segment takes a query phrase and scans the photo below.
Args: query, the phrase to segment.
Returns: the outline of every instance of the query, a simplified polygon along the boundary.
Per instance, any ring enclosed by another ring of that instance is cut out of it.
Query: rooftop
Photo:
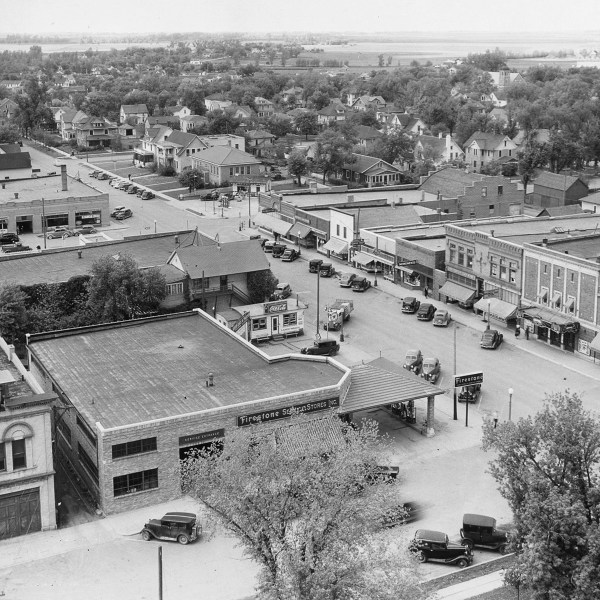
[[[101,192],[81,181],[68,177],[67,184],[68,190],[63,191],[62,186],[62,178],[60,174],[54,176],[40,177],[22,180],[8,181],[2,181],[3,186],[0,190],[0,203],[3,204],[9,202],[30,202],[34,200],[41,200],[42,197],[49,200],[53,200],[65,198],[101,196]],[[61,169],[57,167],[57,173]],[[15,193],[19,195],[15,199]]]
[[[415,189],[387,189],[383,190],[379,189],[374,191],[353,190],[340,192],[324,193],[315,194],[311,193],[289,195],[283,194],[283,201],[288,204],[301,208],[316,206],[320,206],[324,208],[347,203],[349,196],[353,197],[355,202],[360,202],[385,199],[389,204],[393,201],[398,204],[402,203],[407,204],[420,202],[422,195],[420,191]]]
[[[339,385],[346,372],[344,368],[327,361],[296,356],[269,357],[235,334],[230,332],[203,312],[190,312],[54,333],[45,340],[43,334],[31,337],[30,348],[78,410],[90,424],[99,422],[105,429],[241,404],[290,394],[305,393],[324,387]],[[214,376],[215,387],[207,387],[205,382],[209,372]]]
[[[395,225],[405,225],[423,222],[414,206],[401,204],[395,207],[389,206],[385,206],[369,208],[349,208],[337,209],[344,213],[353,214],[357,217],[359,228],[363,228],[376,227],[384,225],[394,226]]]

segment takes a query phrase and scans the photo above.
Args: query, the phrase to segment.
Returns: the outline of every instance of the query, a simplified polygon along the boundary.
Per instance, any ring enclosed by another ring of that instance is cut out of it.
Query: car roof
[[[278,288],[283,288],[289,286],[289,283],[285,282],[282,282],[278,284],[277,285]]]
[[[489,527],[495,527],[496,523],[496,519],[492,517],[477,514],[467,513],[463,517],[463,523],[471,525]]]
[[[441,543],[445,543],[447,539],[447,535],[445,533],[433,530],[420,529],[415,532],[415,538],[417,538],[426,541]]]
[[[196,520],[196,514],[192,513],[180,512],[168,512],[163,516],[161,520],[163,521],[167,520],[168,521],[182,523],[188,523],[192,521]]]
[[[412,296],[408,296],[403,298],[403,301],[414,301],[415,299],[416,298]]]
[[[437,309],[436,312],[436,316],[439,315],[444,315],[448,313],[449,312],[445,309]]]
[[[432,362],[433,363],[438,362],[438,359],[434,357],[427,357],[429,358],[424,358],[424,363]]]
[[[498,331],[497,330],[493,330],[489,329],[491,330],[487,330],[482,334],[482,338],[490,338],[498,334]]]
[[[365,277],[357,276],[354,281],[357,282],[366,280],[366,278]]]
[[[420,310],[427,309],[432,306],[434,306],[430,303],[421,303],[420,308]]]

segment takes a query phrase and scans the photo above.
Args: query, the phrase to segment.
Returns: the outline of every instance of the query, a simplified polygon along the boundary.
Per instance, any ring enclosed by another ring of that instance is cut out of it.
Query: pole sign
[[[454,387],[456,388],[466,386],[466,385],[481,384],[483,383],[483,372],[476,372],[478,373],[473,373],[461,375],[455,375],[454,380]]]

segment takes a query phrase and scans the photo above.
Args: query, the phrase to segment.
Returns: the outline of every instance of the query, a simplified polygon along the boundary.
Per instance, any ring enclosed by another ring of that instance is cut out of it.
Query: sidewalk
[[[503,586],[503,577],[504,571],[500,570],[480,577],[441,589],[429,596],[429,600],[466,600],[494,590]]]

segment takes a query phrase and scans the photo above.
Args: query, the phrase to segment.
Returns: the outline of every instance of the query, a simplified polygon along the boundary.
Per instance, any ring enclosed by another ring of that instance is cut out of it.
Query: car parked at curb
[[[441,365],[439,359],[432,357],[424,358],[423,360],[421,372],[421,377],[433,384],[435,384],[439,378],[441,371]]]
[[[292,262],[296,260],[300,255],[300,251],[294,248],[287,248],[284,252],[282,256],[282,261],[285,262]]]
[[[137,194],[139,188],[135,185],[132,185],[127,191],[128,194]]]
[[[99,180],[108,180],[110,177],[107,173],[103,172],[97,176],[98,181]]]
[[[371,282],[367,279],[363,277],[356,277],[352,283],[352,292],[363,292],[371,287]]]
[[[409,546],[409,551],[415,554],[420,562],[434,561],[456,565],[461,568],[465,568],[473,562],[473,554],[471,549],[463,545],[450,542],[447,534],[438,531],[421,529],[416,531],[415,535]]]
[[[127,209],[126,208],[125,206],[118,206],[110,213],[110,217],[114,218],[116,215],[117,214],[123,210]]]
[[[435,313],[433,319],[433,325],[441,327],[447,327],[451,320],[451,315],[447,310],[443,309],[438,309]]]
[[[435,305],[428,303],[424,303],[420,305],[420,306],[417,312],[417,319],[424,321],[431,321],[434,317],[436,310]]]
[[[0,245],[14,244],[20,241],[19,237],[16,233],[4,231],[0,233]]]
[[[406,353],[403,366],[406,369],[418,375],[419,375],[422,368],[423,360],[422,352],[418,349],[409,349]]]
[[[97,178],[97,176],[102,172],[99,170],[93,170],[89,172],[89,176],[93,178]]]
[[[496,527],[496,519],[492,517],[476,514],[467,513],[463,515],[463,526],[460,531],[462,545],[471,549],[475,546],[498,551],[502,554],[506,554],[509,541],[509,536],[508,531]]]
[[[311,259],[309,262],[309,272],[312,273],[319,273],[320,266],[324,263],[322,259]]]
[[[312,346],[306,347],[301,349],[301,354],[310,355],[321,355],[334,356],[340,351],[340,346],[338,342],[334,339],[327,340],[318,340],[314,342]]]
[[[155,198],[155,194],[152,192],[147,190],[142,193],[141,198],[143,200],[149,200]]]
[[[275,242],[272,240],[267,239],[263,245],[263,249],[265,253],[272,253]]]
[[[503,334],[496,330],[488,329],[482,335],[480,344],[481,348],[488,349],[495,349],[499,347],[503,340]]]
[[[47,239],[58,239],[70,237],[77,235],[73,231],[65,227],[58,227],[53,230],[47,233],[46,236]]]
[[[345,288],[351,287],[354,280],[356,279],[357,275],[353,273],[347,272],[342,272],[340,275],[339,283],[340,287],[347,287]]]
[[[115,215],[115,219],[119,220],[123,220],[129,218],[133,216],[133,213],[131,209],[126,208],[122,210]]]
[[[285,299],[291,296],[292,292],[291,287],[289,283],[278,283],[271,297],[271,301]]]
[[[275,243],[273,246],[272,251],[273,258],[281,258],[287,249],[287,246],[284,244]]]
[[[182,545],[186,545],[200,537],[202,532],[202,528],[197,522],[196,514],[183,512],[168,512],[160,519],[150,519],[144,526],[141,532],[142,539],[148,541],[155,539],[169,541],[176,541]]]
[[[74,230],[74,234],[77,235],[91,235],[97,233],[97,231],[94,227],[90,226],[84,226]]]
[[[420,306],[420,302],[414,297],[411,296],[403,298],[402,303],[402,313],[412,314],[418,311]]]
[[[335,270],[332,264],[330,263],[322,263],[319,268],[319,276],[322,277],[331,277],[335,274]]]

